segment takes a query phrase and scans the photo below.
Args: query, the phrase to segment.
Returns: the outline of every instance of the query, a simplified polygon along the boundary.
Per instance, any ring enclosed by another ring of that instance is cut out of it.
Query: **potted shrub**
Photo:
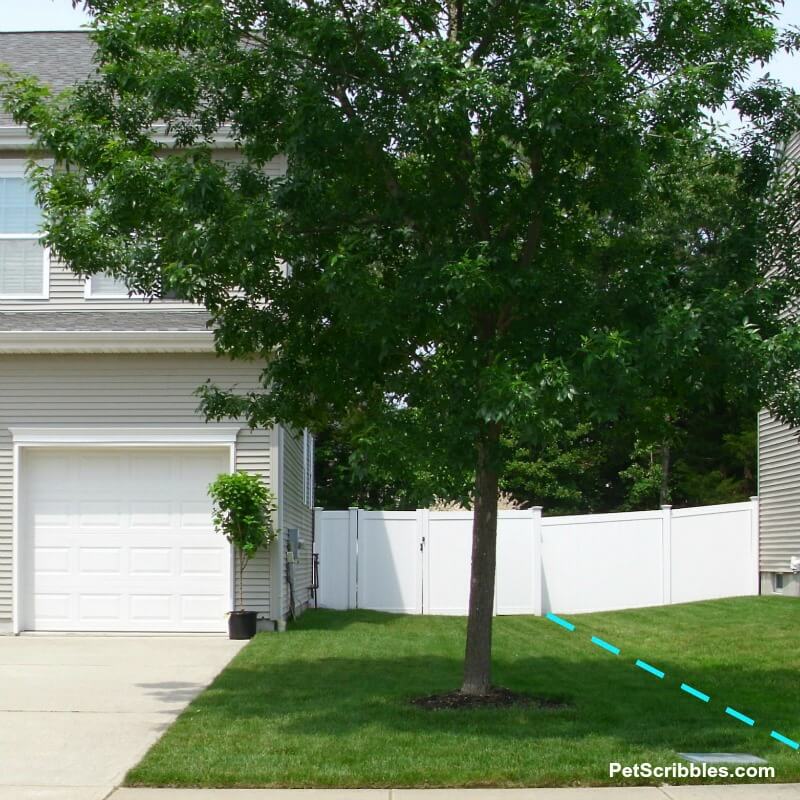
[[[259,550],[268,545],[275,539],[276,533],[272,518],[275,507],[273,495],[257,476],[243,472],[220,474],[208,489],[213,502],[213,522],[216,530],[224,535],[236,550],[239,576],[236,597],[236,607],[229,617],[229,635],[231,639],[248,639],[253,637],[256,631],[257,613],[244,609],[243,577],[246,566]]]

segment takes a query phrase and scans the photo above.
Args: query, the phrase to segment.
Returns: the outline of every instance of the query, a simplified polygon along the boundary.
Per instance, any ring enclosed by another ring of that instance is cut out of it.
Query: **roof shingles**
[[[0,32],[0,62],[18,73],[35,77],[55,91],[61,91],[90,76],[95,70],[93,59],[95,47],[86,31],[63,31],[59,32]],[[15,126],[13,117],[0,109],[0,126]]]
[[[9,332],[164,332],[204,331],[209,329],[210,316],[205,310],[181,310],[113,311],[92,311],[0,312],[0,333]]]

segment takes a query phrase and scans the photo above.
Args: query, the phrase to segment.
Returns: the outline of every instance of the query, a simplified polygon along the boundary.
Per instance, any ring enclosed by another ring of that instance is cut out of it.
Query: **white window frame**
[[[307,428],[303,430],[303,501],[306,506],[313,509],[314,497],[314,437]]]
[[[85,279],[84,294],[85,299],[130,299],[136,295],[131,295],[127,289],[122,293],[117,293],[103,292],[97,293],[92,290],[92,278],[91,276]]]
[[[35,294],[0,293],[0,301],[49,300],[50,251],[48,247],[43,247],[42,268],[43,272],[42,283],[42,293]],[[0,178],[19,178],[26,179],[26,161],[17,159],[0,162]],[[38,241],[42,238],[39,233],[23,234],[19,233],[7,234],[0,233],[0,240],[31,240]],[[39,162],[46,165],[52,162]]]

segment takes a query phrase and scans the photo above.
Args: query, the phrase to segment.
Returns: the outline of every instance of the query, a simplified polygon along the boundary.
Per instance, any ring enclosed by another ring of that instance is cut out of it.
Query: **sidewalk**
[[[119,789],[112,793],[109,800],[729,800],[800,800],[800,784],[740,784],[736,785],[693,785],[650,787],[618,787],[539,789],[356,789],[351,790],[341,789],[324,790],[302,789]]]

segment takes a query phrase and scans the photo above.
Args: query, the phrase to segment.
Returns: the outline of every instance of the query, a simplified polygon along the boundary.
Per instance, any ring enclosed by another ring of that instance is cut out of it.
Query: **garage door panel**
[[[51,498],[52,499],[43,499],[33,510],[33,522],[38,528],[49,527],[54,527],[63,528],[70,525],[71,505],[68,500],[59,500]]]
[[[180,596],[181,610],[181,614],[184,619],[206,623],[215,618],[221,613],[224,615],[225,611],[218,596],[206,594],[189,594],[187,593]]]
[[[206,576],[219,575],[224,568],[224,559],[220,559],[221,548],[215,547],[187,547],[182,549],[180,553],[182,574],[186,576]]]
[[[173,616],[173,599],[171,595],[145,594],[130,594],[130,608],[131,618],[144,623],[149,622],[156,622],[167,623]]]
[[[53,547],[37,547],[35,552],[36,568],[38,572],[53,575],[55,574],[66,575],[70,574],[70,559],[71,553],[70,548],[57,546]]]
[[[124,516],[124,510],[120,501],[106,500],[87,500],[78,502],[76,512],[76,524],[79,530],[84,529],[92,530],[97,528],[110,529],[121,529],[125,523]]]
[[[74,457],[66,451],[61,452],[53,451],[50,458],[45,462],[37,465],[37,471],[35,475],[31,474],[28,479],[35,490],[41,487],[47,487],[51,498],[71,500],[69,476],[71,472],[75,467]]]
[[[167,528],[172,526],[173,522],[174,505],[167,500],[135,500],[130,502],[130,528]]]
[[[171,547],[150,547],[131,547],[129,553],[130,561],[129,572],[130,576],[161,575],[170,575],[176,572],[176,554]]]
[[[95,622],[112,623],[123,618],[122,597],[117,593],[89,593],[79,592],[77,596],[78,600],[78,615],[80,619],[90,623]]]
[[[101,547],[83,547],[78,550],[78,575],[113,575],[118,577],[121,573],[123,568],[122,557],[122,548],[105,546]]]
[[[226,614],[230,606],[230,556],[228,544],[213,529],[208,484],[229,465],[227,451],[125,449],[93,453],[38,450],[24,457],[22,478],[23,554],[23,618],[26,629],[57,630],[184,631],[224,631]],[[51,480],[58,478],[58,497],[53,498]]]
[[[37,619],[62,625],[67,622],[73,616],[72,607],[72,595],[66,591],[61,593],[36,593],[34,596],[34,611]]]
[[[104,448],[90,449],[85,448],[65,450],[72,458],[71,468],[81,481],[85,483],[92,483],[99,482],[111,485],[118,485],[123,470],[131,468],[128,456],[131,451]]]

